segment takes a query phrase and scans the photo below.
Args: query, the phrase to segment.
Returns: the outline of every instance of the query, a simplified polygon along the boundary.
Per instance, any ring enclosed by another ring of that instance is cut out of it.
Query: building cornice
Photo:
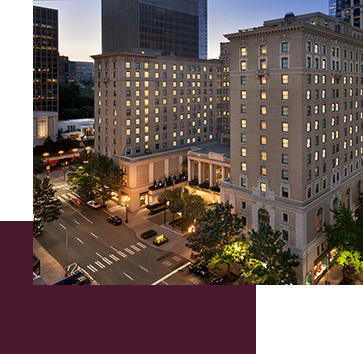
[[[262,27],[245,30],[241,30],[240,32],[229,34],[224,35],[227,39],[231,41],[244,40],[249,38],[270,36],[271,35],[285,34],[291,32],[305,32],[310,34],[319,36],[333,40],[339,40],[350,43],[355,46],[363,46],[363,41],[357,38],[356,38],[329,30],[318,26],[305,23],[303,24],[294,24],[286,26],[272,27]]]

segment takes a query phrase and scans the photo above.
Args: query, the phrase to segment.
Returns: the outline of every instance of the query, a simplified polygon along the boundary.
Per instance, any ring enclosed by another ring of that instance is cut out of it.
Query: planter
[[[157,233],[155,230],[148,230],[148,231],[141,233],[141,235],[140,236],[145,239],[149,238],[158,234]]]
[[[153,241],[154,244],[158,246],[159,246],[167,242],[169,240],[163,235],[162,235],[155,237],[155,239]]]

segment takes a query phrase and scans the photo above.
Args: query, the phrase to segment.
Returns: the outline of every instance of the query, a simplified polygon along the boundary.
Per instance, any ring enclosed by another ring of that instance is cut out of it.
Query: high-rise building
[[[217,122],[216,106],[220,99],[220,74],[222,69],[220,60],[207,60],[154,55],[148,54],[110,53],[93,56],[95,63],[95,151],[112,157],[127,173],[127,184],[123,190],[131,199],[130,209],[135,211],[145,203],[154,202],[148,189],[154,182],[173,175],[178,176],[183,170],[183,166],[186,162],[187,152],[197,145],[214,142],[217,140],[216,126]]]
[[[363,0],[329,0],[329,15],[338,18],[346,18],[350,21],[351,25],[359,28],[363,29]]]
[[[291,13],[283,18],[265,22],[263,27],[243,30],[224,36],[230,41],[221,47],[225,64],[229,62],[231,129],[231,178],[221,182],[221,201],[233,203],[235,212],[242,218],[247,230],[258,229],[261,222],[270,224],[274,230],[281,231],[281,238],[300,259],[297,275],[299,284],[316,284],[327,269],[332,255],[327,248],[323,223],[333,223],[333,209],[337,208],[339,201],[354,209],[358,196],[362,192],[363,162],[363,31],[351,25],[346,20],[338,19],[319,13],[297,16]]]
[[[102,0],[102,53],[119,52],[131,52],[172,56],[207,59],[207,0]]]
[[[45,8],[34,6],[33,9],[33,111],[45,111],[58,112],[58,11],[53,9]]]

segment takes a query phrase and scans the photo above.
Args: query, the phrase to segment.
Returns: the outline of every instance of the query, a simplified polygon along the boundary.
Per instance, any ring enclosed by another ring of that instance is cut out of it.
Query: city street
[[[62,211],[59,219],[51,223],[47,223],[42,234],[36,238],[42,246],[63,266],[75,263],[91,276],[98,284],[113,285],[146,285],[155,284],[166,285],[171,284],[188,285],[201,283],[196,278],[190,274],[187,267],[189,260],[169,250],[163,250],[155,247],[137,238],[135,232],[125,224],[115,226],[105,221],[110,214],[105,208],[92,209],[86,205],[75,205],[68,196],[73,193],[65,182],[61,171],[51,172],[51,182],[56,190],[56,195],[62,202]],[[66,240],[68,234],[68,246],[66,250]]]

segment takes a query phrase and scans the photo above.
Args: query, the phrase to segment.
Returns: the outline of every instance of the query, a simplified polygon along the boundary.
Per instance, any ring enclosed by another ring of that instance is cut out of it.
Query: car
[[[122,219],[118,216],[114,215],[109,217],[108,216],[107,221],[113,224],[114,225],[121,225],[122,223]]]
[[[225,279],[221,277],[218,277],[211,280],[211,285],[231,285],[230,283],[225,280]]]
[[[88,201],[87,204],[89,206],[94,209],[97,209],[101,207],[100,203],[96,202],[98,201],[90,200],[92,201]]]
[[[199,264],[199,265],[192,264],[190,265],[189,266],[189,270],[190,272],[200,276],[202,277],[206,277],[209,273],[209,271],[207,267],[203,265]]]

